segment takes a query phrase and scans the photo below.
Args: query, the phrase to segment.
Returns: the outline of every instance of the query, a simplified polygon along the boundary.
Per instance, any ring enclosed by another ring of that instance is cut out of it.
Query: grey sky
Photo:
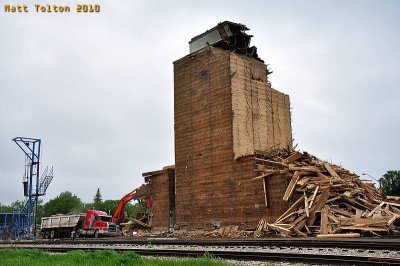
[[[0,150],[0,204],[6,204],[23,199],[22,180],[25,156],[11,140],[17,136],[41,138],[43,143],[42,163],[54,166],[55,177],[44,198],[45,202],[67,189],[86,202],[91,201],[99,186],[104,199],[118,199],[142,183],[141,173],[158,169],[174,163],[173,116],[173,61],[185,56],[189,52],[188,40],[225,20],[247,24],[253,37],[252,44],[258,46],[258,53],[274,72],[270,77],[273,87],[291,96],[294,139],[300,149],[343,166],[359,174],[365,172],[379,179],[387,170],[399,169],[399,126],[400,42],[400,1],[394,1],[143,1],[122,0],[92,1],[102,6],[99,14],[43,14],[34,12],[34,4],[49,2],[25,0],[18,3],[28,5],[30,12],[25,14],[5,14],[3,5],[15,2],[0,0]],[[79,1],[63,0],[50,2],[73,7]]]

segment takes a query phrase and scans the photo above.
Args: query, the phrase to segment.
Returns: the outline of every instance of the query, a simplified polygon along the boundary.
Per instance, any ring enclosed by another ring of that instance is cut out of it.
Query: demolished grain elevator
[[[139,189],[139,195],[153,194],[153,227],[162,230],[167,230],[172,227],[189,229],[243,223],[255,226],[261,217],[267,217],[271,220],[276,219],[289,204],[281,199],[286,189],[286,180],[281,178],[255,179],[256,154],[275,148],[288,148],[292,146],[292,134],[289,96],[272,88],[267,76],[271,73],[266,64],[258,57],[256,47],[250,47],[251,36],[245,32],[249,29],[244,25],[226,21],[190,40],[190,54],[174,62],[174,109],[175,131],[175,167],[143,174],[148,184]],[[156,188],[155,183],[161,184]],[[166,213],[170,216],[167,220]]]
[[[161,170],[143,173],[146,183],[136,190],[140,199],[151,199],[152,204],[147,225],[136,221],[141,227],[149,228],[153,231],[166,231],[175,232],[177,236],[189,232],[188,236],[251,236],[258,237],[269,232],[283,236],[356,237],[364,235],[390,234],[400,230],[398,220],[400,216],[400,197],[386,197],[373,184],[344,168],[322,160],[305,152],[299,152],[292,147],[292,134],[289,96],[272,88],[268,78],[271,71],[258,55],[256,47],[250,45],[251,36],[245,32],[249,29],[244,25],[226,21],[195,37],[189,42],[190,54],[174,62],[175,165],[165,167]]]

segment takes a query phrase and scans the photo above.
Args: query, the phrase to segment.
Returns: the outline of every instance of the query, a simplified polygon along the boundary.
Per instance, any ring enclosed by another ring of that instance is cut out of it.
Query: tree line
[[[83,213],[90,209],[101,210],[113,215],[116,208],[120,200],[103,200],[99,188],[98,188],[92,202],[88,203],[85,203],[77,196],[68,191],[63,192],[58,195],[54,198],[45,203],[40,199],[38,203],[37,220],[38,222],[42,217],[46,217],[57,214],[68,214],[75,213],[73,214]],[[8,205],[2,205],[0,202],[0,212],[13,212],[20,211],[23,207],[23,201],[16,201]],[[141,209],[140,205],[131,202],[126,204],[124,209],[128,213],[129,217],[133,217],[136,218],[136,213],[142,210]]]
[[[83,203],[80,198],[68,191],[63,192],[46,203],[39,199],[37,217],[40,222],[40,218],[58,214],[81,213],[91,209],[101,210],[113,215],[118,204],[119,200],[103,200],[99,188],[98,188],[93,199],[93,202],[87,203]],[[389,170],[378,180],[379,184],[379,188],[385,195],[396,196],[400,196],[400,170]],[[9,212],[20,211],[23,206],[23,201],[16,201],[8,205],[2,205],[0,202],[0,212]],[[140,205],[131,202],[125,205],[125,209],[130,217],[135,217],[137,213],[143,211]]]

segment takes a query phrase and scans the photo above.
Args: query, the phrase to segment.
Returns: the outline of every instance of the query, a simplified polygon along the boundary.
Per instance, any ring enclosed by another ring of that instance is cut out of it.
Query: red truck
[[[42,238],[49,238],[72,237],[79,237],[84,235],[88,236],[92,236],[96,238],[101,235],[106,236],[117,236],[117,231],[116,224],[112,222],[112,217],[105,212],[96,210],[88,210],[86,214],[70,215],[55,216],[47,217],[42,218],[41,223],[41,234]]]

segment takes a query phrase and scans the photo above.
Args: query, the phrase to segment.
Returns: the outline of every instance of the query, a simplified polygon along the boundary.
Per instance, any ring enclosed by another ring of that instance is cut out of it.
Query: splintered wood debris
[[[138,236],[150,233],[152,226],[152,218],[153,216],[146,213],[143,213],[141,217],[138,219],[130,219],[128,222],[119,224],[122,228],[121,233],[125,236],[129,236],[133,235],[134,236]]]
[[[288,179],[288,185],[286,191],[282,196],[283,200],[291,203],[290,207],[273,223],[266,223],[265,232],[275,232],[283,236],[298,236],[337,237],[358,237],[362,235],[374,235],[389,234],[395,232],[399,229],[396,224],[400,215],[400,205],[395,197],[386,197],[370,182],[363,181],[355,174],[339,166],[321,160],[305,152],[300,152],[293,150],[284,150],[280,149],[257,155],[256,162],[258,177],[266,179],[274,175],[278,175]],[[264,218],[259,223],[265,223]]]

